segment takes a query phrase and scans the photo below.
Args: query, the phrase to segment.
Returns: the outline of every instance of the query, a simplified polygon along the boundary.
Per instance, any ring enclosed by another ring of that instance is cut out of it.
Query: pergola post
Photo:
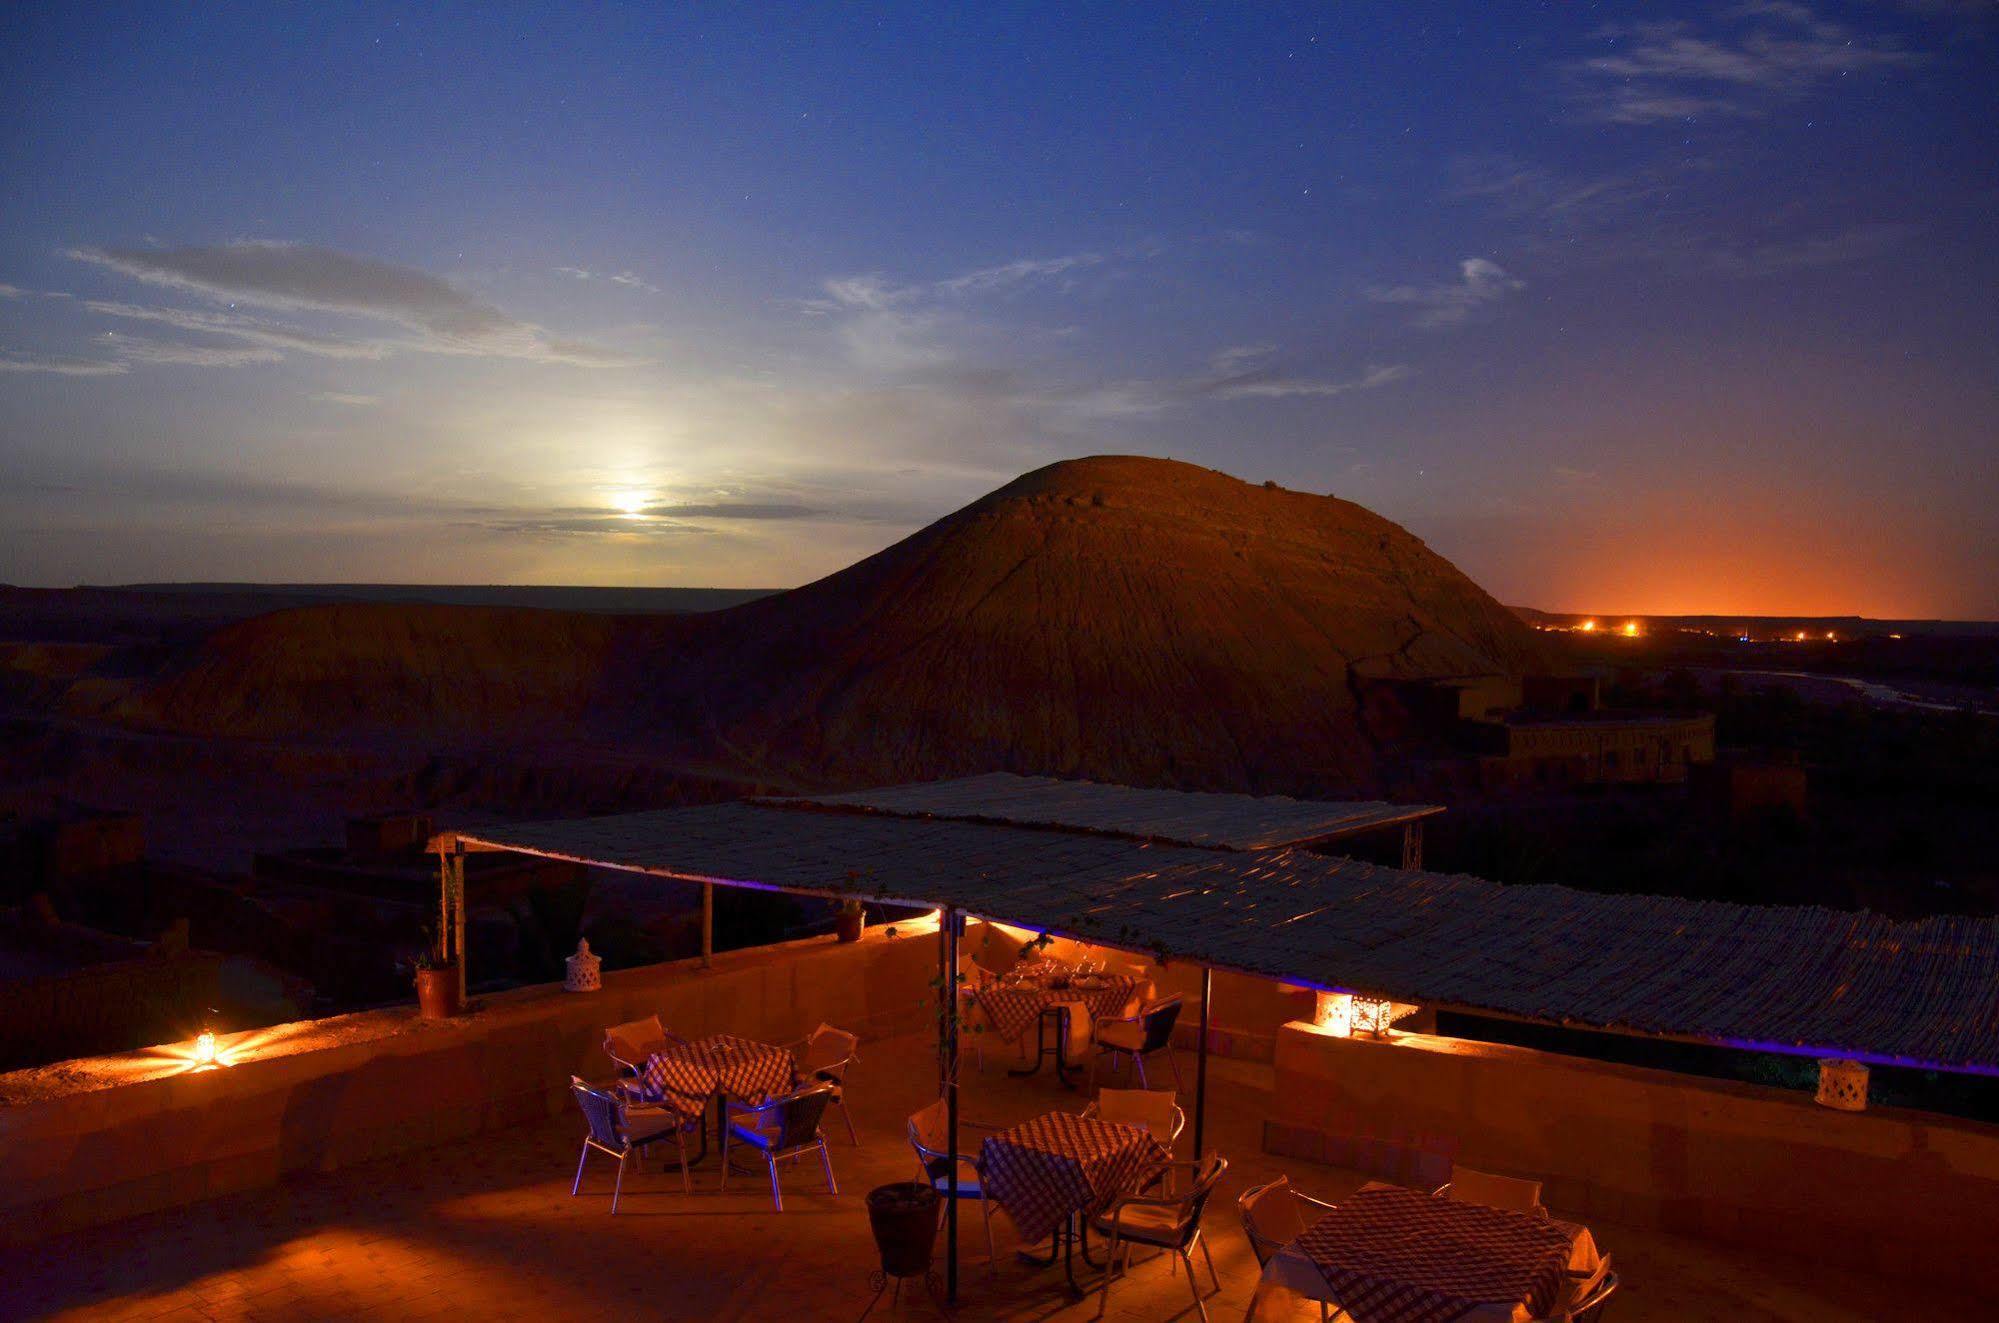
[[[1204,1154],[1205,1107],[1210,1030],[1211,1026],[1212,967],[1204,965],[1202,969],[1201,1004],[1196,1070],[1196,1091],[1193,1129],[1195,1162],[1200,1161]]]
[[[1402,868],[1412,870],[1422,869],[1423,864],[1423,822],[1419,817],[1404,824],[1402,852]]]
[[[714,891],[714,883],[702,883],[701,939],[701,964],[703,968],[712,968],[713,944]]]
[[[959,1060],[957,974],[959,967],[960,914],[954,907],[946,906],[940,910],[940,985],[939,1028],[940,1088],[946,1101],[947,1117],[946,1266],[946,1302],[956,1304],[958,1281],[959,1106],[958,1071]]]
[[[451,960],[457,969],[459,1002],[463,1005],[466,995],[467,979],[465,945],[465,851],[462,844],[454,838],[449,845],[439,849],[440,867],[440,901],[435,955]]]

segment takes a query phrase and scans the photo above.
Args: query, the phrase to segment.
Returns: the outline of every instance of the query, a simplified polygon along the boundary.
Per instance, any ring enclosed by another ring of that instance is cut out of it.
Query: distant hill
[[[638,616],[419,603],[346,603],[289,610],[222,628],[158,680],[121,696],[104,710],[132,723],[193,733],[339,739],[344,731],[524,744],[557,739],[699,761],[764,779],[839,785],[998,768],[1175,785],[1293,791],[1366,784],[1386,729],[1362,721],[1361,678],[1520,671],[1543,664],[1535,631],[1404,529],[1348,501],[1246,483],[1187,463],[1101,456],[1034,471],[876,555],[818,582],[707,614]]]

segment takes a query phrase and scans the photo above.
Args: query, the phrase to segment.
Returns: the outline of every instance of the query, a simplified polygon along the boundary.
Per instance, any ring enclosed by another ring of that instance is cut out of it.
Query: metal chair
[[[946,1102],[940,1099],[908,1117],[908,1140],[918,1159],[921,1180],[931,1185],[941,1197],[950,1197],[951,1158],[948,1151],[948,1111]],[[983,1180],[983,1169],[979,1160],[961,1151],[956,1158],[959,1168],[970,1168],[970,1180],[962,1169],[958,1176],[957,1197],[960,1202],[974,1200],[980,1203],[984,1219],[991,1272],[997,1273],[997,1257],[991,1219],[991,1205]],[[995,1132],[1002,1127],[960,1119],[960,1128]]]
[[[1137,1244],[1173,1252],[1184,1266],[1199,1315],[1205,1323],[1208,1316],[1191,1257],[1191,1249],[1198,1244],[1209,1267],[1216,1294],[1222,1289],[1208,1247],[1201,1233],[1201,1219],[1207,1203],[1229,1164],[1217,1153],[1198,1163],[1170,1164],[1190,1169],[1195,1177],[1187,1193],[1177,1196],[1123,1195],[1092,1219],[1092,1225],[1110,1239],[1096,1318],[1103,1318],[1112,1278],[1119,1272],[1120,1259],[1128,1261],[1131,1247]]]
[[[811,1034],[792,1047],[793,1054],[798,1059],[800,1076],[831,1084],[833,1092],[831,1106],[837,1106],[854,1147],[860,1144],[844,1096],[847,1069],[858,1056],[858,1036],[822,1022]]]
[[[594,1087],[572,1075],[571,1088],[588,1125],[572,1187],[572,1198],[580,1193],[581,1180],[590,1150],[595,1149],[618,1159],[618,1169],[611,1207],[612,1216],[616,1214],[627,1159],[642,1152],[648,1145],[672,1137],[677,1147],[684,1193],[692,1193],[685,1137],[702,1123],[699,1117],[691,1118],[659,1105],[630,1103],[611,1092]]]
[[[839,1194],[821,1121],[835,1093],[831,1085],[821,1082],[795,1092],[754,1105],[730,1103],[723,1136],[721,1189],[726,1192],[732,1141],[753,1147],[766,1163],[776,1212],[784,1211],[777,1165],[780,1160],[794,1159],[816,1150],[821,1160],[829,1194]]]
[[[1579,1285],[1576,1296],[1555,1317],[1563,1323],[1599,1323],[1607,1300],[1618,1288],[1620,1281],[1617,1273],[1610,1268],[1610,1257],[1605,1255],[1595,1276]]]
[[[643,1019],[608,1027],[605,1031],[603,1048],[612,1061],[627,1075],[634,1076],[640,1074],[649,1058],[667,1045],[685,1041],[664,1028],[656,1014]]]
[[[1172,1043],[1173,1030],[1182,1009],[1182,997],[1174,996],[1150,1002],[1134,1017],[1101,1019],[1092,1028],[1092,1042],[1114,1060],[1121,1058],[1128,1060],[1142,1088],[1148,1085],[1144,1059],[1160,1051],[1166,1052],[1177,1088],[1182,1087]]]
[[[1318,1216],[1333,1209],[1334,1204],[1305,1195],[1291,1186],[1286,1176],[1281,1176],[1247,1190],[1237,1198],[1238,1209],[1243,1228],[1260,1268],[1266,1266],[1278,1251],[1298,1238]],[[1319,1301],[1322,1323],[1332,1323],[1333,1318],[1348,1319],[1347,1315],[1329,1302]]]
[[[1548,1212],[1541,1202],[1541,1182],[1504,1176],[1454,1165],[1453,1179],[1432,1192],[1437,1197],[1510,1211],[1530,1213],[1546,1219]]]

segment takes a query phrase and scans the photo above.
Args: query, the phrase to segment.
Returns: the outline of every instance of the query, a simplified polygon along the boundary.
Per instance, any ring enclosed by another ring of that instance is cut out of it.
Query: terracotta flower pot
[[[459,992],[458,971],[456,965],[449,965],[439,968],[416,970],[415,981],[422,1017],[429,1019],[449,1018],[461,1013],[462,1005]]]
[[[871,1229],[881,1257],[883,1273],[900,1278],[921,1276],[931,1265],[941,1203],[937,1192],[927,1184],[905,1182],[881,1186],[870,1191],[866,1198]]]
[[[848,943],[860,941],[864,925],[864,912],[842,912],[837,915],[836,931],[838,942]]]

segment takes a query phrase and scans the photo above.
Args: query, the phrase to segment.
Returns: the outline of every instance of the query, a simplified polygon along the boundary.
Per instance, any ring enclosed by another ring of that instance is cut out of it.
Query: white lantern
[[[1346,1038],[1351,1036],[1353,1029],[1353,997],[1349,993],[1319,991],[1316,996],[1314,1023],[1320,1030],[1336,1037]]]
[[[1385,1037],[1389,1032],[1394,1016],[1393,1002],[1384,999],[1356,996],[1352,1000],[1352,1019],[1354,1032],[1377,1038]]]
[[[566,959],[565,990],[572,992],[583,992],[599,990],[601,986],[601,959],[593,954],[586,939],[579,939],[577,951]]]
[[[1815,1099],[1820,1105],[1839,1110],[1857,1112],[1866,1110],[1869,1083],[1869,1067],[1853,1060],[1826,1058],[1818,1060],[1820,1075]]]

